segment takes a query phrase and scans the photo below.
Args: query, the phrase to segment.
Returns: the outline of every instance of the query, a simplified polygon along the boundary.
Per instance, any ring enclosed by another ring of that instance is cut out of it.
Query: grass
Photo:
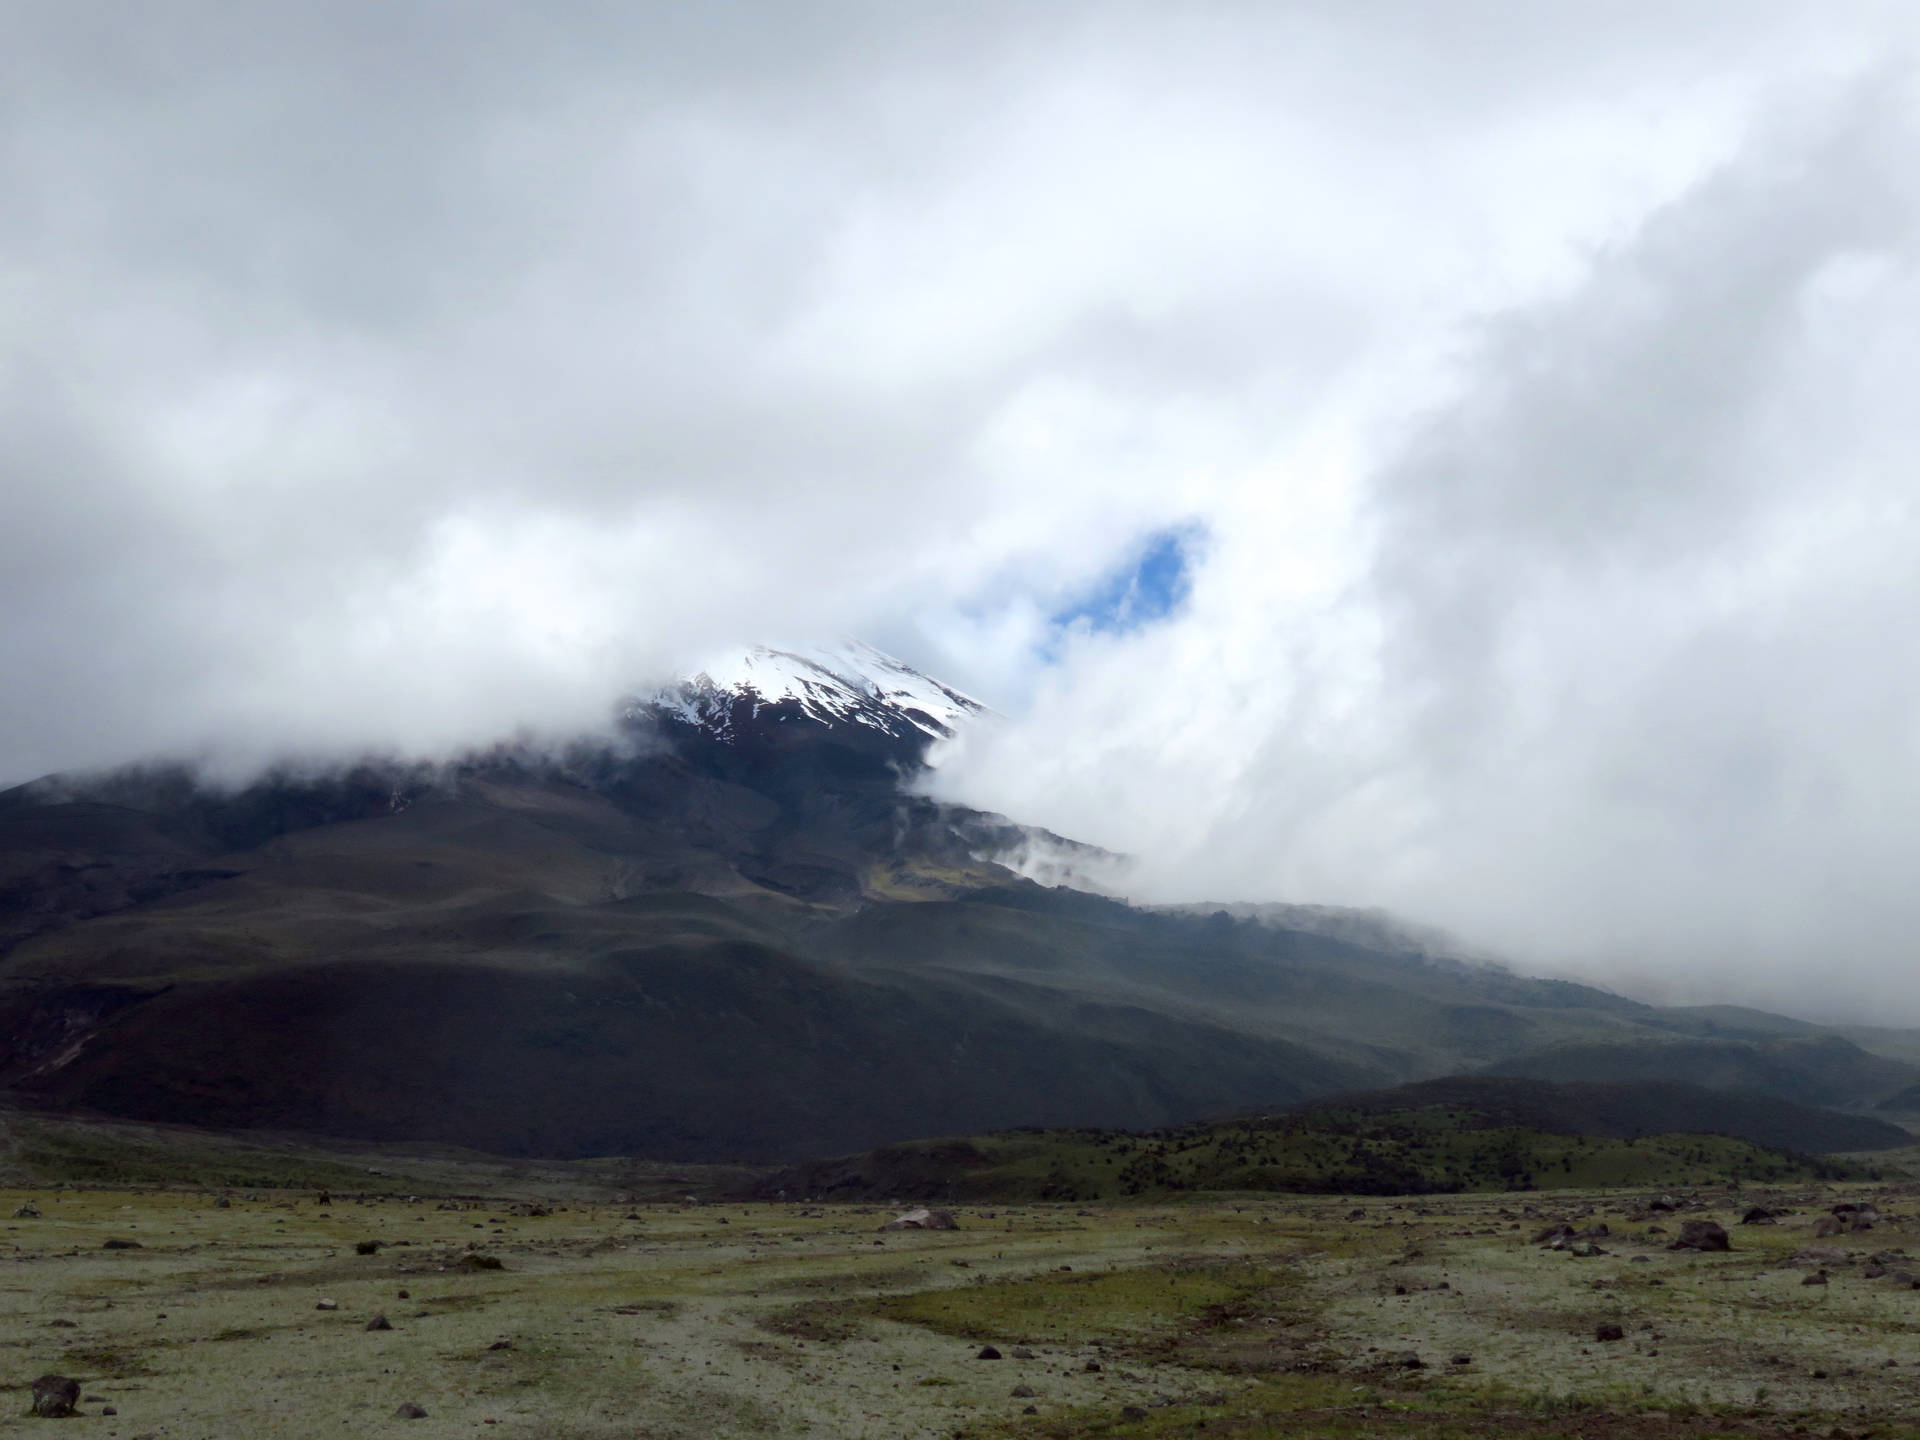
[[[1867,1161],[1822,1159],[1775,1150],[1726,1136],[1666,1134],[1635,1138],[1559,1134],[1518,1126],[1489,1127],[1476,1113],[1456,1106],[1429,1106],[1377,1114],[1330,1110],[1186,1126],[1162,1131],[1030,1130],[898,1144],[840,1161],[818,1162],[780,1173],[765,1186],[805,1194],[1080,1202],[1212,1192],[1379,1195],[1783,1183],[1869,1174]]]
[[[883,1299],[872,1308],[881,1318],[920,1325],[964,1339],[1032,1344],[1134,1336],[1190,1325],[1213,1311],[1256,1292],[1273,1288],[1282,1278],[1270,1269],[1248,1264],[1184,1264],[1175,1262],[1090,1273],[1054,1270],[1022,1278],[927,1291]]]
[[[736,1438],[750,1436],[917,1440],[1183,1436],[1691,1440],[1717,1435],[1909,1436],[1920,1407],[1920,1291],[1866,1274],[1873,1253],[1920,1248],[1920,1198],[1907,1187],[1803,1183],[1682,1194],[1680,1215],[1647,1211],[1641,1189],[1375,1198],[1185,1194],[1169,1202],[961,1205],[958,1231],[880,1233],[876,1207],[754,1203],[645,1205],[563,1202],[517,1215],[500,1195],[459,1210],[393,1196],[316,1206],[309,1191],[239,1196],[227,1210],[191,1191],[41,1187],[0,1192],[5,1214],[31,1199],[42,1217],[5,1222],[0,1386],[62,1372],[119,1410],[122,1433],[327,1435],[382,1422],[403,1399],[429,1410],[410,1436]],[[1874,1231],[1827,1241],[1831,1286],[1802,1287],[1814,1221],[1840,1200],[1867,1194],[1891,1217]],[[1578,1260],[1529,1243],[1556,1219],[1609,1227],[1604,1256]],[[1665,1250],[1680,1220],[1699,1214],[1727,1223],[1736,1248],[1720,1255]],[[453,1264],[476,1237],[508,1268],[470,1275]],[[1736,1223],[1750,1200],[1792,1212],[1770,1227]],[[138,1252],[101,1251],[109,1234],[139,1237]],[[1597,1324],[1619,1323],[1627,1339],[1596,1343]],[[353,1253],[367,1235],[385,1242],[374,1256]],[[0,1436],[26,1423],[0,1414]],[[365,1331],[376,1312],[395,1328]]]

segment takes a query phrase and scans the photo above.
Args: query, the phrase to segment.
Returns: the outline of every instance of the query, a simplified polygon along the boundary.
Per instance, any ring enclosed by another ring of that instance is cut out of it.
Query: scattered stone
[[[998,1360],[1003,1358],[1001,1352],[992,1345],[984,1345],[974,1358],[981,1360]]]
[[[1037,1397],[1037,1391],[1029,1385],[1021,1384],[1012,1388],[1009,1395],[1013,1398],[1031,1399]]]
[[[1456,1354],[1451,1357],[1450,1363],[1457,1366],[1468,1365],[1473,1364],[1473,1356],[1464,1353]]]
[[[1121,1408],[1121,1418],[1128,1421],[1143,1420],[1148,1418],[1149,1412],[1143,1407],[1136,1405],[1126,1405]]]
[[[1801,1285],[1829,1285],[1829,1278],[1825,1270],[1819,1270],[1803,1278]]]
[[[456,1263],[462,1268],[470,1270],[501,1270],[505,1267],[498,1258],[476,1252],[467,1252]]]
[[[49,1327],[58,1328],[77,1328],[77,1322],[64,1318],[56,1318],[45,1322]]]
[[[106,1405],[101,1409],[100,1414],[107,1417],[117,1416],[118,1413],[117,1408],[111,1405]]]
[[[140,1242],[119,1238],[110,1238],[103,1242],[102,1248],[108,1250],[126,1250],[143,1248]]]
[[[511,1340],[507,1339],[502,1339],[492,1342],[488,1347],[488,1351],[504,1351],[511,1350],[513,1347]]]
[[[335,1311],[339,1309],[338,1301],[328,1298],[323,1298],[317,1302],[314,1308],[319,1311]]]
[[[376,1239],[357,1241],[355,1248],[356,1254],[363,1256],[375,1255],[381,1247],[382,1242]]]
[[[1845,1227],[1839,1219],[1831,1216],[1823,1216],[1816,1221],[1812,1231],[1816,1238],[1826,1238],[1841,1233]]]
[[[1749,1208],[1745,1211],[1739,1223],[1743,1225],[1771,1224],[1776,1222],[1777,1212],[1767,1207],[1757,1205]]]
[[[1595,1340],[1601,1342],[1610,1342],[1623,1340],[1626,1336],[1623,1329],[1619,1324],[1605,1323],[1597,1326],[1595,1332]]]
[[[1730,1241],[1725,1229],[1713,1220],[1686,1220],[1682,1224],[1679,1236],[1669,1248],[1676,1250],[1690,1250],[1702,1252],[1721,1252],[1731,1250]]]
[[[31,1391],[32,1397],[30,1415],[41,1418],[64,1418],[75,1414],[75,1406],[81,1394],[81,1384],[74,1378],[49,1373],[41,1376],[32,1382]]]
[[[1645,1255],[1636,1255],[1630,1258],[1629,1263],[1637,1263],[1641,1264],[1650,1263],[1650,1258]]]
[[[396,1291],[396,1298],[401,1299],[411,1299],[410,1291],[404,1288]]]
[[[1083,1370],[1087,1373],[1098,1373],[1102,1371],[1102,1365],[1097,1360],[1089,1359],[1084,1363]]]
[[[1426,1369],[1425,1363],[1415,1351],[1402,1351],[1393,1356],[1389,1362],[1393,1367],[1411,1370]]]
[[[21,1204],[13,1213],[13,1219],[37,1219],[42,1218],[41,1212],[31,1201]]]
[[[389,1331],[393,1329],[392,1325],[384,1314],[377,1314],[365,1324],[365,1330],[370,1332],[379,1331]]]
[[[427,1418],[428,1412],[420,1406],[412,1402],[404,1402],[393,1412],[394,1418],[411,1419]]]

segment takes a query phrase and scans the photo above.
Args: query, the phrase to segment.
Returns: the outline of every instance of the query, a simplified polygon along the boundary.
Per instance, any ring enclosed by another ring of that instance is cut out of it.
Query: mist
[[[0,20],[0,780],[184,756],[223,776],[374,754],[429,761],[512,737],[603,733],[621,698],[735,644],[860,636],[985,700],[1005,715],[941,754],[936,793],[1124,853],[1135,898],[1379,905],[1514,961],[1649,994],[1920,1024],[1908,945],[1920,912],[1902,870],[1920,835],[1920,574],[1912,470],[1920,156],[1908,7],[1765,3],[1579,8],[1412,4],[743,6],[678,13],[618,6],[215,5],[166,0],[127,13],[28,3]]]

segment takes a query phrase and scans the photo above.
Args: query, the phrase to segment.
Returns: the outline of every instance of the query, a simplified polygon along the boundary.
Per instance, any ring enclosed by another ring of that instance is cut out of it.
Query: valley
[[[33,1433],[27,1382],[46,1372],[78,1379],[87,1433],[127,1436],[413,1434],[591,1440],[814,1435],[833,1440],[1192,1435],[1347,1437],[1907,1435],[1920,1394],[1920,1299],[1906,1254],[1920,1239],[1920,1200],[1912,1182],[1703,1190],[1655,1200],[1641,1190],[1359,1199],[1217,1193],[1169,1203],[956,1206],[954,1231],[880,1231],[891,1207],[721,1200],[636,1203],[612,1193],[522,1186],[487,1195],[6,1187],[0,1298],[6,1433]],[[1814,1225],[1835,1206],[1864,1203],[1883,1217],[1870,1231],[1817,1240]],[[1685,1221],[1724,1224],[1732,1250],[1704,1253],[1669,1249]],[[1538,1243],[1557,1224],[1601,1234],[1593,1256]],[[1784,1213],[1766,1225],[1738,1223],[1755,1203]]]

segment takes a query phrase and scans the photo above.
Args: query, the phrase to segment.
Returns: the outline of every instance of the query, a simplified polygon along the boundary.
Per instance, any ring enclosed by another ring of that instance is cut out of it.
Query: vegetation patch
[[[1023,1277],[881,1298],[873,1303],[875,1313],[884,1318],[923,1326],[967,1340],[1032,1343],[1073,1342],[1184,1327],[1253,1295],[1285,1284],[1284,1274],[1262,1266],[1243,1264],[1164,1264],[1086,1273],[1064,1268]]]

